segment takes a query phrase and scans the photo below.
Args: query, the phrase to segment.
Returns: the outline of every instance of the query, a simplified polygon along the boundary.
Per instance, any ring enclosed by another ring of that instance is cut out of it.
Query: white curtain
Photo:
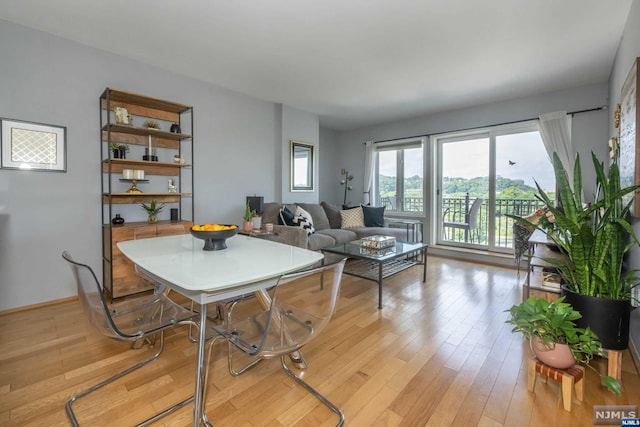
[[[549,158],[552,160],[553,156],[553,151],[557,153],[567,172],[572,189],[573,187],[573,166],[575,157],[573,153],[571,138],[571,116],[564,111],[559,111],[540,115],[537,125]]]
[[[373,141],[366,141],[365,144],[365,158],[364,181],[364,204],[366,205],[372,203],[374,199],[372,196],[374,175],[375,165],[375,153]]]

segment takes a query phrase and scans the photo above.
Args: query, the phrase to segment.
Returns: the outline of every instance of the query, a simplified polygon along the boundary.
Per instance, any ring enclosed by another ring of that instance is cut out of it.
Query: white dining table
[[[206,325],[207,313],[207,304],[266,289],[276,284],[279,277],[283,274],[308,267],[323,259],[321,253],[262,239],[240,235],[227,239],[227,249],[213,251],[203,251],[204,241],[185,234],[119,242],[117,246],[124,255],[147,274],[161,283],[201,305],[200,325]],[[193,426],[199,426],[202,420],[204,405],[202,401],[205,369],[204,364],[204,352],[206,328],[200,327],[199,332],[194,399]]]

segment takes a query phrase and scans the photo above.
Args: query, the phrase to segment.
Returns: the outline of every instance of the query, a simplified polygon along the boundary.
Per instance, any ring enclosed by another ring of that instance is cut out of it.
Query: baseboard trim
[[[77,296],[70,297],[48,301],[36,304],[19,307],[6,310],[0,312],[0,317],[5,315],[17,313],[34,309],[39,308],[51,306],[78,300]]]
[[[498,253],[492,253],[485,251],[438,245],[432,245],[428,247],[427,255],[432,255],[460,260],[464,261],[475,262],[484,264],[517,269],[518,267],[515,263],[513,255]],[[526,264],[522,264],[521,268],[523,268],[526,272]]]

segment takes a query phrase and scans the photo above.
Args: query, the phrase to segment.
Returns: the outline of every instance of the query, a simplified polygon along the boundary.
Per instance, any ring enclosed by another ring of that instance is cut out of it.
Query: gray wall
[[[609,82],[609,95],[612,107],[619,104],[621,99],[621,89],[635,59],[640,56],[640,24],[640,1],[635,0],[632,5],[614,63]],[[631,257],[631,264],[636,268],[640,268],[640,248],[636,247],[632,250]],[[609,134],[614,137],[617,133],[613,121],[613,116],[610,116],[609,127]],[[634,225],[637,234],[640,235],[640,221],[636,221]]]
[[[325,147],[332,147],[336,144],[337,136],[337,132],[333,130],[321,127],[319,132],[320,144],[324,148],[320,160],[320,170],[322,172],[319,178],[320,188],[319,197],[320,201],[327,201],[331,203],[340,203],[342,199],[340,191],[340,169],[345,166],[341,166],[342,162],[338,150],[334,149],[327,150]]]
[[[0,117],[67,126],[67,173],[36,172],[0,170],[0,311],[76,295],[69,268],[64,265],[59,253],[66,249],[101,273],[101,218],[99,138],[99,97],[106,86],[194,105],[194,128],[195,218],[197,222],[241,223],[245,196],[257,194],[268,200],[280,200],[282,189],[288,186],[288,139],[313,142],[320,159],[318,118],[314,115],[260,100],[40,32],[0,20]],[[135,206],[120,207],[127,221],[145,220],[144,212]],[[318,190],[306,196],[317,201]],[[168,210],[161,215],[160,219],[168,219]]]
[[[632,5],[614,63],[609,82],[609,96],[611,101],[611,105],[614,106],[620,103],[622,86],[628,74],[634,60],[640,56],[640,15],[640,1],[634,0]],[[631,350],[636,360],[636,366],[640,366],[640,309],[636,309],[632,311],[630,331]],[[628,261],[630,269],[640,269],[640,248],[636,246],[631,251]],[[617,134],[613,122],[613,117],[610,115],[609,129],[611,137]],[[636,235],[640,235],[640,220],[635,220],[634,224],[634,228]],[[640,299],[640,291],[636,289],[636,297]],[[636,203],[640,202],[636,197]]]
[[[561,110],[576,111],[607,105],[608,85],[603,83],[503,102],[481,105],[470,108],[424,116],[408,120],[363,128],[352,131],[338,133],[332,141],[323,141],[324,155],[341,159],[341,164],[354,174],[353,187],[353,202],[358,203],[362,201],[364,166],[364,150],[363,143],[368,140],[374,141],[405,138],[414,136],[429,135],[470,128],[487,126],[500,123],[532,119],[543,113]],[[592,149],[600,158],[607,158],[607,122],[609,114],[608,110],[573,115],[572,136],[575,149],[580,152],[583,164],[587,164],[585,172],[586,189],[592,188],[588,184],[594,181],[594,174],[586,162],[590,162],[590,153]],[[587,194],[593,193],[588,189]]]
[[[282,185],[281,192],[282,196],[278,199],[264,199],[269,201],[277,200],[287,203],[301,202],[306,203],[319,203],[318,195],[319,191],[318,179],[320,175],[319,170],[320,159],[319,146],[319,116],[287,106],[283,106],[282,111],[282,157],[281,155],[282,167],[281,169],[284,179],[280,180]],[[308,143],[314,146],[313,171],[314,191],[300,191],[292,192],[290,182],[290,140]]]

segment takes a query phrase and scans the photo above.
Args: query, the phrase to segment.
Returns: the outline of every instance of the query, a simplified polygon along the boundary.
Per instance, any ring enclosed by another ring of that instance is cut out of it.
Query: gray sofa
[[[262,218],[262,224],[274,223],[274,231],[284,243],[313,250],[319,250],[340,243],[348,242],[368,236],[377,235],[392,236],[399,240],[406,240],[407,236],[406,228],[376,227],[362,227],[341,229],[341,207],[324,202],[317,204],[305,203],[293,204],[265,203]],[[295,213],[297,204],[312,216],[315,232],[308,236],[307,231],[298,227],[279,224],[279,213],[284,205],[291,211]]]

